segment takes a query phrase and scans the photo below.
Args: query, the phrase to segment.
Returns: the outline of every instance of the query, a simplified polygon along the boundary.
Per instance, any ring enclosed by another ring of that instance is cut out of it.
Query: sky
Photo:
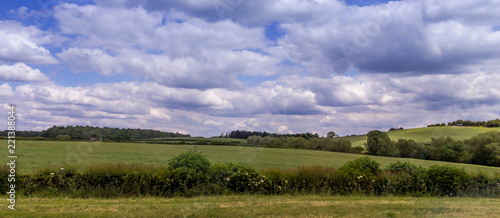
[[[280,133],[312,132],[324,136],[331,130],[340,135],[363,134],[375,129],[414,128],[456,120],[487,120],[500,118],[500,0],[483,1],[419,0],[385,1],[351,0],[172,0],[168,1],[152,0],[34,0],[4,1],[0,6],[0,99],[6,115],[8,105],[16,105],[18,130],[43,130],[52,126],[83,125],[151,129],[209,137],[233,130],[262,131]]]

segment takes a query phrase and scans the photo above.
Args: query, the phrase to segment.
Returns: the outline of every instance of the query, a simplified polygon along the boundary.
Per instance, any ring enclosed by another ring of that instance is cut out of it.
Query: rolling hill
[[[42,168],[50,166],[54,168],[65,167],[69,164],[81,169],[93,164],[110,162],[117,163],[133,163],[161,165],[165,166],[172,157],[195,147],[191,145],[172,145],[162,144],[128,143],[86,142],[64,141],[22,141],[18,143],[18,151],[19,173],[28,174]],[[293,168],[303,166],[321,165],[335,167],[340,167],[348,161],[365,156],[356,154],[309,150],[234,146],[222,146],[200,145],[196,147],[213,163],[219,163],[230,162],[247,164],[260,169],[268,167]],[[475,165],[413,159],[370,156],[374,160],[378,162],[384,167],[398,160],[411,162],[426,167],[433,165],[453,165],[471,171],[483,171],[491,174],[500,173],[500,168]]]
[[[491,131],[500,131],[500,128],[473,127],[449,126],[444,126],[440,127],[431,127],[408,129],[392,131],[389,131],[388,134],[391,139],[396,141],[399,139],[412,139],[418,142],[430,142],[432,138],[447,137],[451,137],[456,140],[463,140],[471,138],[476,135],[481,133],[485,133]],[[366,135],[357,135],[355,136],[338,137],[351,141],[353,147],[360,146],[364,147],[364,143],[368,140]]]

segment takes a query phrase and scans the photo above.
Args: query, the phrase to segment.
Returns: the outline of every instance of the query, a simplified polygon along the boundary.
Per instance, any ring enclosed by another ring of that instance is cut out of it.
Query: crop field
[[[500,199],[472,198],[394,197],[390,196],[384,197],[332,196],[316,196],[312,195],[298,196],[281,196],[238,195],[234,196],[201,197],[189,198],[129,198],[107,199],[39,198],[32,197],[19,199],[19,204],[16,211],[8,211],[4,206],[0,211],[0,217],[11,215],[26,217],[157,217],[231,217],[237,216],[242,217],[268,217],[272,216],[299,217],[330,217],[334,216],[341,217],[494,217],[500,215]]]
[[[151,164],[159,166],[166,166],[172,157],[195,147],[194,145],[177,145],[134,143],[83,142],[67,141],[18,141],[17,151],[18,155],[18,168],[20,173],[28,174],[48,166],[56,167],[75,166],[82,169],[89,165],[100,163],[130,163]],[[366,155],[309,150],[253,147],[197,145],[197,149],[203,153],[213,163],[222,163],[229,162],[246,164],[261,169],[268,167],[291,168],[316,165],[339,167],[349,161]],[[453,165],[471,171],[481,171],[491,174],[500,173],[500,168],[475,165],[412,159],[371,156],[372,159],[380,163],[384,167],[398,160],[407,161],[425,167],[433,165]]]
[[[473,127],[446,126],[441,127],[432,127],[409,129],[390,131],[387,133],[392,140],[396,141],[399,139],[412,139],[418,142],[430,142],[432,138],[447,137],[451,137],[456,140],[465,140],[470,138],[478,134],[493,131],[500,131],[500,128]],[[364,143],[368,140],[366,135],[357,135],[353,136],[339,137],[347,139],[351,142],[353,147],[360,146],[364,147]]]

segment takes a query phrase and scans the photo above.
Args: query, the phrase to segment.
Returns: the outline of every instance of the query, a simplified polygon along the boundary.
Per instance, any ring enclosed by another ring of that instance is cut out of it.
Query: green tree
[[[173,157],[169,162],[169,167],[168,165],[169,170],[173,170],[178,168],[182,168],[182,167],[194,170],[194,171],[202,173],[206,173],[209,171],[210,167],[210,163],[208,159],[198,151],[195,149],[185,152]]]
[[[330,131],[329,133],[328,131],[327,137],[329,138],[333,138],[337,136],[335,132],[334,131]]]
[[[368,137],[366,145],[368,152],[368,154],[380,156],[387,156],[394,157],[399,156],[399,152],[397,146],[396,148],[395,144],[386,133],[378,130],[373,130],[375,131],[370,131],[367,135]]]
[[[464,142],[469,146],[472,153],[472,162],[476,164],[486,165],[493,166],[500,166],[500,132],[492,131],[475,136],[471,139]]]

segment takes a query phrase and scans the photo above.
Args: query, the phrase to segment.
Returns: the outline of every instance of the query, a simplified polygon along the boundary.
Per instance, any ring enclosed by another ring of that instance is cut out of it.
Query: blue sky
[[[324,135],[332,130],[342,135],[362,134],[374,129],[386,130],[393,127],[411,128],[459,119],[486,120],[499,118],[500,91],[499,58],[500,34],[498,30],[500,2],[494,0],[479,4],[474,1],[389,1],[337,0],[255,1],[204,0],[200,1],[113,0],[35,1],[6,1],[0,7],[0,96],[4,105],[17,104],[20,130],[42,130],[54,125],[84,125],[143,128],[210,136],[237,129],[285,133],[314,132]]]

